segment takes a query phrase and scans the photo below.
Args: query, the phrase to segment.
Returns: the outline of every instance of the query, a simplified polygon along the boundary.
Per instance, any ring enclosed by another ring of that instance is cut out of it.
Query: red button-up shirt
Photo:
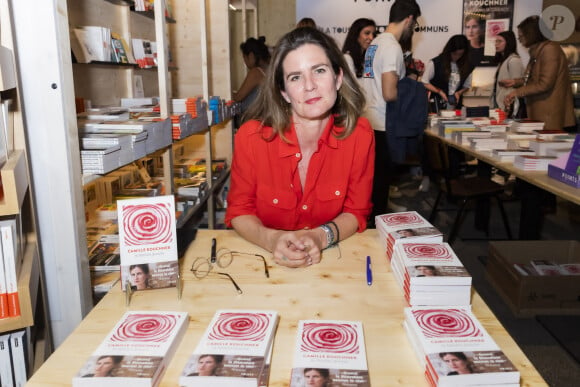
[[[369,123],[365,118],[360,118],[354,131],[346,138],[341,140],[334,137],[333,132],[343,130],[334,126],[334,118],[331,117],[318,142],[318,150],[312,155],[309,165],[304,190],[301,185],[298,169],[298,164],[302,157],[294,126],[285,134],[288,142],[283,141],[278,135],[268,141],[272,131],[272,127],[262,127],[258,121],[249,121],[240,128],[235,137],[235,143],[231,174],[231,185],[227,200],[226,223],[229,227],[233,218],[243,215],[256,215],[266,227],[284,230],[294,230],[317,227],[332,220],[341,213],[352,213],[358,220],[358,231],[364,231],[372,206],[370,201],[374,168],[374,135]]]

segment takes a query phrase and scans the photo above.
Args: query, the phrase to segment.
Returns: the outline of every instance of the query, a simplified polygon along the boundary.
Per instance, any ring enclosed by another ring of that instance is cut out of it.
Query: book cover
[[[6,384],[6,386],[11,386],[13,382],[12,359],[10,348],[10,334],[4,334],[0,336],[0,381],[2,381],[4,386],[4,381]]]
[[[109,271],[113,270],[120,271],[119,237],[116,233],[111,235],[101,235],[98,240],[89,251],[89,265],[91,271]]]
[[[187,327],[189,319],[187,312],[145,311],[130,311],[125,313],[119,321],[97,348],[72,380],[73,386],[157,386],[161,379]]]
[[[7,284],[5,272],[5,268],[3,254],[0,260],[0,319],[4,318],[9,317],[8,302],[7,288]]]
[[[404,310],[407,327],[411,342],[416,342],[424,356],[424,361],[421,362],[429,376],[439,385],[470,385],[483,384],[518,383],[520,376],[518,371],[497,345],[468,307],[409,307]]]
[[[248,386],[257,387],[261,379],[273,341],[278,320],[278,314],[274,311],[244,310],[218,310],[206,330],[202,338],[185,366],[179,381],[179,386],[230,386],[241,387]]]
[[[300,320],[298,327],[294,353],[294,360],[291,376],[290,387],[309,385],[315,380],[327,382],[323,385],[361,387],[370,387],[370,383],[366,355],[366,350],[362,323],[358,321],[316,320]]]
[[[119,232],[119,246],[121,258],[121,274],[123,291],[129,282],[132,290],[141,290],[176,286],[179,269],[178,262],[174,196],[170,195],[122,200],[117,200]]]
[[[20,266],[20,253],[17,240],[18,239],[16,221],[15,219],[6,220],[0,221],[0,229],[2,244],[2,252],[4,263],[6,282],[6,289],[8,304],[8,313],[10,317],[16,317],[21,315],[18,291],[18,274]]]
[[[10,349],[12,357],[12,362],[14,382],[14,386],[18,387],[22,387],[26,384],[28,371],[30,367],[27,361],[29,348],[26,347],[25,330],[20,330],[10,334]]]

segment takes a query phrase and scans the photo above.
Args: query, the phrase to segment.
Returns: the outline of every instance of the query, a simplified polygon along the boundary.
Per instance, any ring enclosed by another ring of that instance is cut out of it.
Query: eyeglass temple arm
[[[228,277],[232,283],[235,287],[239,295],[243,293],[242,289],[241,289],[233,278],[232,276],[227,273],[223,272],[216,272],[217,274]]]
[[[232,254],[240,254],[253,255],[260,258],[263,262],[264,266],[264,271],[267,278],[270,278],[268,266],[265,258],[263,255],[250,253],[245,253],[237,251],[231,251]]]

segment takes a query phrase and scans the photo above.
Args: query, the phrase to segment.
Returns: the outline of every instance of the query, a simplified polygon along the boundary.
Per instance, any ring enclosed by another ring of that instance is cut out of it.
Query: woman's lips
[[[322,98],[319,97],[315,97],[317,98],[311,98],[305,101],[306,104],[313,104],[317,102]]]

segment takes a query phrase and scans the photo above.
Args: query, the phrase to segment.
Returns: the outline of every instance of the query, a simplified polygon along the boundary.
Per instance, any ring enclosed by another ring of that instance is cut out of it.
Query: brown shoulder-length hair
[[[329,114],[333,114],[335,125],[344,129],[333,133],[335,137],[342,139],[348,137],[355,128],[359,117],[365,105],[365,98],[356,80],[351,74],[341,52],[333,38],[316,29],[308,27],[303,27],[292,30],[281,38],[275,47],[265,79],[261,85],[256,99],[244,116],[244,120],[254,119],[260,121],[263,126],[269,126],[273,128],[273,132],[269,139],[273,138],[276,134],[286,141],[284,134],[289,130],[292,116],[292,109],[290,104],[286,102],[282,95],[285,90],[283,63],[288,53],[306,44],[314,44],[322,48],[326,54],[333,70],[336,75],[343,73],[343,81],[338,93],[336,101]]]
[[[445,79],[449,79],[451,72],[451,53],[458,50],[464,50],[463,54],[456,63],[460,74],[461,78],[465,79],[473,69],[470,64],[468,58],[469,42],[465,35],[458,34],[452,36],[447,42],[443,49],[442,53],[440,55],[445,75]]]
[[[537,43],[547,40],[547,39],[542,33],[540,29],[540,20],[539,16],[533,15],[535,16],[530,16],[523,20],[517,27],[520,32],[524,37],[525,41],[525,46],[529,47]]]

